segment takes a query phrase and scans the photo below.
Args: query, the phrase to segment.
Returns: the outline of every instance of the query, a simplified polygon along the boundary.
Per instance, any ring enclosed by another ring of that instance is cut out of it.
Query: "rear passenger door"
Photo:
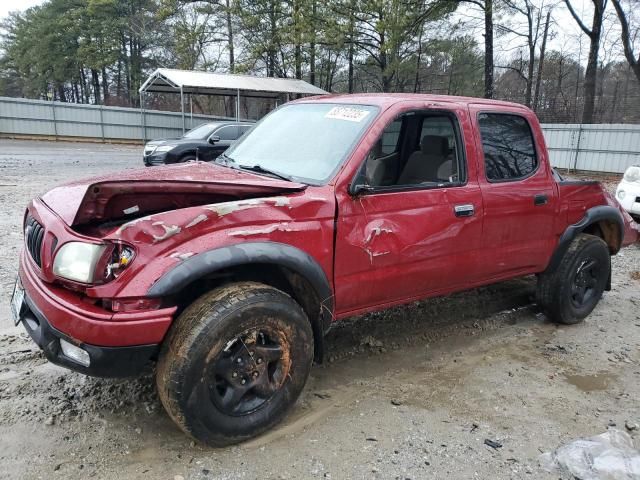
[[[484,206],[483,243],[485,254],[484,276],[488,279],[496,279],[536,272],[543,269],[555,242],[553,235],[553,225],[557,202],[557,194],[542,137],[536,138],[532,124],[538,125],[535,116],[528,110],[506,111],[497,106],[470,105],[471,116],[477,133],[478,149],[481,153],[479,183],[481,188]]]

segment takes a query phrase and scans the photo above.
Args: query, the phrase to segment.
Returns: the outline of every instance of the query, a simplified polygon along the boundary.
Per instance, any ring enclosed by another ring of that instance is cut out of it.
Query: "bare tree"
[[[546,51],[547,37],[548,39],[550,21],[551,17],[551,8],[547,12],[542,42],[540,49],[540,53],[538,63],[538,68],[536,80],[534,101],[533,104],[533,110],[537,112],[539,106],[541,81],[544,67],[544,63]]]
[[[592,27],[589,29],[574,9],[570,0],[565,0],[568,9],[580,28],[590,38],[590,46],[584,83],[584,106],[582,118],[582,123],[593,123],[594,117],[596,91],[597,83],[598,61],[604,15],[608,0],[591,0],[593,4],[594,9],[592,21]]]
[[[622,7],[620,0],[612,0],[615,9],[621,25],[621,34],[625,57],[639,82],[640,82],[640,53],[638,53],[637,59],[632,44],[632,36],[628,18]]]
[[[484,21],[484,98],[493,98],[495,89],[494,74],[495,67],[494,62],[494,0],[454,0],[458,3],[465,3],[475,5],[483,11]]]

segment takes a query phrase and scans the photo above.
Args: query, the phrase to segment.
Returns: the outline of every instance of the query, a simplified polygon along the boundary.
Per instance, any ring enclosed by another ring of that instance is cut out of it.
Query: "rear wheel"
[[[554,272],[541,274],[538,279],[537,294],[538,302],[548,316],[555,322],[566,324],[574,324],[581,321],[592,312],[602,296],[610,274],[610,256],[607,244],[599,237],[587,234],[580,234],[571,244],[562,259],[559,266]]]
[[[243,282],[222,287],[200,297],[177,319],[162,350],[157,369],[157,382],[160,399],[168,413],[181,429],[198,440],[212,446],[223,446],[240,442],[264,432],[280,420],[297,399],[307,379],[313,359],[313,336],[310,323],[302,309],[291,297],[276,289],[259,283]]]

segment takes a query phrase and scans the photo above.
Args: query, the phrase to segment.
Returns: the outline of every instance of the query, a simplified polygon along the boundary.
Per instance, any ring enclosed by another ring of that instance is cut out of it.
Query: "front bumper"
[[[94,376],[130,376],[139,373],[142,369],[156,353],[173,319],[177,307],[130,312],[114,313],[88,302],[77,293],[54,284],[46,283],[37,276],[36,268],[24,249],[20,258],[19,276],[25,295],[25,301],[28,308],[21,321],[33,339],[43,350],[48,359],[54,363]],[[65,357],[60,350],[60,338],[74,345],[79,346],[90,354],[91,362],[87,368]]]
[[[162,165],[173,162],[168,161],[168,157],[167,152],[164,153],[147,155],[143,156],[143,161],[146,166],[153,166]]]
[[[26,308],[22,317],[22,323],[33,340],[43,351],[46,358],[53,363],[87,375],[102,377],[122,377],[139,375],[157,354],[159,348],[157,344],[123,347],[102,347],[79,342],[64,334],[53,327],[28,295],[25,295]],[[91,364],[87,367],[65,356],[61,349],[60,342],[61,338],[79,347],[89,354]]]

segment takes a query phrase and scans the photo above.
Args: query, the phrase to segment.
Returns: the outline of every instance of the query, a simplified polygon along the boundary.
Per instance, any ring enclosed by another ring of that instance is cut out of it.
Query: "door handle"
[[[548,196],[545,194],[536,194],[534,197],[534,204],[535,206],[539,206],[546,205],[548,202]]]
[[[458,205],[454,206],[454,210],[455,216],[460,217],[466,217],[473,216],[475,212],[474,206],[471,204],[465,204],[463,205]]]

